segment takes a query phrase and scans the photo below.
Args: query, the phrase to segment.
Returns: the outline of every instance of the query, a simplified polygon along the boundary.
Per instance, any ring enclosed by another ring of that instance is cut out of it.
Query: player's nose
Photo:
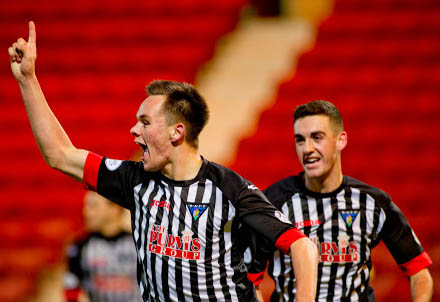
[[[140,136],[139,127],[138,128],[139,122],[138,122],[130,129],[130,133],[136,137]]]

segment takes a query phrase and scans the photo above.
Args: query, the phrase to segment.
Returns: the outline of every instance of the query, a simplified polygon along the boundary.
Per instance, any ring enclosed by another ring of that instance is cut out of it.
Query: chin
[[[304,169],[305,173],[305,176],[308,178],[319,179],[321,178],[326,174],[320,170],[316,169],[309,170],[305,169]]]
[[[144,162],[142,162],[143,164],[144,171],[149,172],[155,172],[160,170],[160,168],[158,167],[156,167],[152,165],[150,165]]]

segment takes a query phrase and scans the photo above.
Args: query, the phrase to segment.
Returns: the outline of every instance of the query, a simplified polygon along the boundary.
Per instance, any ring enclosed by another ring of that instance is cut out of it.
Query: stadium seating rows
[[[199,67],[211,57],[217,40],[236,26],[245,0],[127,1],[112,0],[67,2],[47,0],[37,1],[25,0],[19,3],[7,1],[0,2],[0,44],[4,50],[20,36],[27,37],[27,21],[34,20],[37,28],[37,74],[51,107],[76,146],[86,148],[113,158],[127,158],[132,156],[136,148],[129,131],[136,121],[135,113],[139,104],[145,97],[145,86],[153,79],[169,79],[192,82]],[[34,141],[16,83],[11,75],[7,60],[2,60],[0,71],[0,103],[4,113],[0,123],[0,136],[5,145],[0,151],[1,158],[0,187],[2,198],[0,205],[0,237],[2,241],[0,252],[0,302],[24,301],[35,293],[38,275],[41,270],[60,261],[65,243],[82,225],[81,211],[84,192],[79,184],[51,169],[45,164]]]
[[[295,75],[292,79],[280,84],[275,105],[261,115],[256,133],[240,143],[237,158],[231,167],[263,189],[280,178],[298,173],[302,169],[297,161],[294,147],[292,113],[297,105],[315,99],[324,99],[334,102],[341,110],[348,135],[348,146],[343,152],[343,172],[386,190],[406,215],[428,252],[434,257],[440,237],[433,229],[438,229],[439,214],[437,208],[440,201],[432,189],[438,186],[440,179],[438,175],[440,147],[439,139],[440,93],[440,45],[438,37],[440,30],[440,4],[434,0],[413,1],[409,0],[335,0],[334,12],[320,26],[315,48],[300,56]],[[408,287],[407,282],[396,266],[390,266],[394,261],[381,245],[373,253],[379,283],[375,284],[378,301],[408,301]],[[435,265],[430,269],[434,276],[438,276],[439,268]],[[434,294],[433,301],[440,297],[438,291]]]

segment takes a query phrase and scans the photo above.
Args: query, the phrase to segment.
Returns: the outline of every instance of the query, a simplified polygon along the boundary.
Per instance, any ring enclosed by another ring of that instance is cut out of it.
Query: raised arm
[[[41,152],[48,165],[82,182],[84,165],[88,152],[84,150],[75,149],[70,140],[48,105],[35,74],[35,63],[37,55],[36,48],[36,35],[35,24],[31,21],[29,24],[29,37],[27,42],[21,37],[8,49],[11,65],[11,70],[19,85],[24,103],[34,136]]]
[[[318,254],[316,246],[309,238],[304,237],[297,240],[290,246],[290,254],[294,272],[297,283],[297,291],[295,299],[296,302],[315,301],[317,282]]]

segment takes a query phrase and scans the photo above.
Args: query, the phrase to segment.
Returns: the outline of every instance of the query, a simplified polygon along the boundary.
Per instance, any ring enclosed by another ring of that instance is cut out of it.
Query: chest
[[[135,200],[136,208],[132,214],[133,232],[138,249],[143,253],[144,248],[148,252],[158,255],[191,260],[199,260],[203,258],[207,246],[223,244],[225,250],[229,250],[235,227],[235,208],[229,200],[224,196],[223,192],[207,179],[204,183],[196,183],[186,186],[172,186],[168,184],[151,182],[146,186],[135,189]]]

